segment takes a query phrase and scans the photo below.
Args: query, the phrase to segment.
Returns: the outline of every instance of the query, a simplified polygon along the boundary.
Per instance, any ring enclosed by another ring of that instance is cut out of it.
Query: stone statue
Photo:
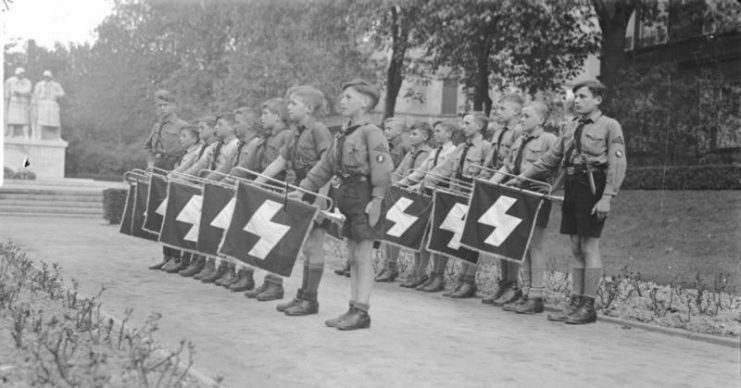
[[[19,67],[15,71],[15,75],[7,79],[4,86],[5,90],[4,100],[6,124],[5,137],[16,137],[23,136],[28,140],[30,127],[30,103],[32,88],[31,81],[25,77],[25,73],[24,69]]]
[[[34,139],[53,140],[61,139],[60,120],[60,108],[57,99],[64,97],[64,91],[59,83],[52,80],[52,72],[46,69],[43,73],[43,79],[36,84],[33,93],[33,101],[35,121],[34,130]]]

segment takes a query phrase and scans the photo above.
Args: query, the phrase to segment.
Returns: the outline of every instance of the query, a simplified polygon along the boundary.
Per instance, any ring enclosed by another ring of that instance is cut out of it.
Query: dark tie
[[[439,156],[443,148],[443,146],[440,146],[436,151],[434,159],[434,163],[432,167],[433,167],[437,166],[438,162]]]
[[[464,174],[462,174],[467,155],[468,152],[472,145],[472,143],[471,142],[467,142],[464,147],[462,152],[457,171],[457,176],[460,177]]]
[[[210,169],[213,170],[216,168],[217,160],[220,154],[221,149],[223,145],[223,141],[219,140],[214,150],[212,163]]]
[[[336,142],[336,163],[339,168],[339,174],[344,175],[346,174],[345,169],[343,157],[343,152],[344,144],[346,137],[352,134],[355,130],[362,125],[349,125],[345,130],[338,135]]]
[[[579,124],[575,130],[574,135],[573,141],[566,154],[565,162],[570,165],[572,158],[575,149],[577,152],[577,154],[581,154],[581,140],[584,127],[588,124],[593,122],[591,118],[584,118],[579,120]]]
[[[537,138],[533,136],[526,136],[523,140],[517,153],[513,170],[512,175],[519,175],[521,171],[521,166],[524,150],[529,142]]]

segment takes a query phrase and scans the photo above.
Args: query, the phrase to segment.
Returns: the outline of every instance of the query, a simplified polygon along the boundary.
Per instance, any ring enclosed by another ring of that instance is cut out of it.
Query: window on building
[[[443,79],[443,88],[442,99],[441,114],[446,115],[450,114],[453,115],[457,113],[457,108],[458,100],[457,102],[458,92],[458,81],[455,79]]]

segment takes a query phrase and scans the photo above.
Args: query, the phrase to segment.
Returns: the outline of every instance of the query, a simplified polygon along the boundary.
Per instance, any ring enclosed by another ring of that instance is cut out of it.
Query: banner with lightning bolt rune
[[[521,262],[525,257],[534,226],[542,201],[542,195],[506,186],[475,180],[473,192],[469,202],[469,215],[466,220],[463,235],[461,241],[462,245],[481,253],[492,254],[511,261]]]
[[[142,228],[150,233],[159,234],[161,229],[164,215],[167,204],[167,191],[168,187],[167,178],[158,174],[152,174],[150,179],[148,196],[146,202],[145,220]]]
[[[216,257],[218,254],[218,249],[225,232],[231,222],[236,199],[234,190],[223,186],[209,183],[204,183],[203,190],[203,201],[197,245],[199,253]]]
[[[170,181],[168,185],[166,207],[160,234],[160,242],[167,246],[174,248],[188,251],[197,252],[197,242],[199,231],[202,204],[203,202],[202,189],[199,187],[175,181]]]
[[[296,260],[313,224],[318,208],[300,201],[292,200],[273,192],[245,183],[240,183],[236,195],[236,201],[231,221],[219,249],[219,253],[276,274],[286,277],[290,275]]]
[[[143,225],[145,221],[146,209],[148,200],[149,184],[140,180],[136,185],[135,190],[134,203],[131,222],[131,234],[132,236],[154,241],[158,241],[158,235],[143,229]]]
[[[468,211],[467,198],[463,196],[445,191],[438,190],[433,193],[433,205],[429,236],[427,244],[427,249],[431,252],[453,257],[474,263],[478,263],[478,253],[461,246],[461,240],[466,217]]]
[[[428,224],[431,211],[431,198],[418,193],[402,189],[398,187],[392,186],[388,190],[384,199],[386,212],[384,220],[384,232],[383,240],[388,243],[394,245],[416,252],[420,250],[423,246],[426,228]]]
[[[132,235],[132,222],[134,211],[134,202],[136,194],[136,184],[129,182],[128,185],[128,191],[125,204],[124,210],[122,216],[119,232],[128,235]]]

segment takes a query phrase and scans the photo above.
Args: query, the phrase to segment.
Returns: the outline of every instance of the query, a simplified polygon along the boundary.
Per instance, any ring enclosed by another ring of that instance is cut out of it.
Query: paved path
[[[548,322],[543,316],[520,316],[482,305],[478,299],[458,301],[402,289],[395,285],[378,285],[372,301],[372,329],[346,333],[325,327],[323,321],[346,311],[349,281],[328,271],[320,290],[321,312],[315,316],[290,318],[276,312],[274,302],[259,303],[217,287],[145,269],[160,253],[159,245],[119,234],[117,226],[108,226],[101,220],[0,217],[0,239],[13,239],[33,257],[63,265],[66,279],[77,278],[84,293],[93,294],[105,283],[104,308],[119,316],[128,305],[135,308],[134,323],[142,323],[150,311],[162,312],[160,340],[170,347],[185,336],[196,344],[196,367],[211,376],[224,376],[226,386],[335,387],[405,387],[450,386],[473,387],[614,387],[618,386],[693,387],[736,387],[741,385],[739,350],[602,323],[578,327]],[[300,280],[300,269],[285,283],[291,296]]]

